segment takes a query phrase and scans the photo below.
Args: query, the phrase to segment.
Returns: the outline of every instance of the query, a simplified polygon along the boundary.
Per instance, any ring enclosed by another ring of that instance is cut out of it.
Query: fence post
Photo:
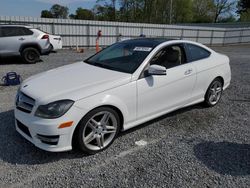
[[[90,48],[90,26],[88,23],[86,26],[86,32],[87,40],[86,38],[87,48]]]
[[[184,33],[184,29],[181,29],[181,38],[180,39],[182,40],[184,36],[183,37]]]
[[[200,41],[199,40],[199,36],[200,30],[198,28],[196,38],[196,42]]]
[[[223,41],[222,45],[224,46],[225,45],[226,35],[227,30],[225,28],[224,32]]]
[[[244,30],[242,28],[240,32],[239,43],[242,43],[243,35]]]
[[[162,28],[162,36],[164,39],[165,35],[165,28]]]
[[[143,31],[143,27],[142,26],[140,31],[141,31],[140,35],[143,34],[144,34]]]
[[[213,43],[214,31],[213,29],[211,32],[210,45],[211,47]]]
[[[53,36],[55,33],[55,25],[54,21],[51,25],[51,29]]]
[[[119,30],[119,26],[117,24],[116,29],[116,42],[118,42],[119,38],[119,33],[120,35]]]

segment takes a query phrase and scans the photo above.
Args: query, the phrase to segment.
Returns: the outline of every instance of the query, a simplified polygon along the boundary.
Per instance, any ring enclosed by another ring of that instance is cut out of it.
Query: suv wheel
[[[32,47],[28,47],[30,48],[26,48],[22,51],[21,55],[23,59],[26,63],[31,63],[29,64],[36,63],[38,60],[39,62],[40,56],[40,55],[37,49],[36,49]]]

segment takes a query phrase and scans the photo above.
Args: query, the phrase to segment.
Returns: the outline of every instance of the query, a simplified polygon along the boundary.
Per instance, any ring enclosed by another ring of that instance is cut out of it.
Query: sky
[[[64,6],[68,6],[70,14],[75,12],[75,10],[79,7],[81,7],[91,9],[95,5],[96,1],[97,0],[0,0],[0,15],[3,16],[25,16],[40,17],[41,11],[45,9],[49,10],[53,4],[60,4]]]

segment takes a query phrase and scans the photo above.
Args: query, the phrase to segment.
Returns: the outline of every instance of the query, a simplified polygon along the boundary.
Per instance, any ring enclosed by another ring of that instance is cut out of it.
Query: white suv
[[[40,55],[48,55],[51,51],[51,47],[49,39],[49,35],[41,32],[28,26],[16,25],[0,25],[0,55],[1,57],[10,56],[21,56],[25,62],[30,63],[35,63],[40,60]]]

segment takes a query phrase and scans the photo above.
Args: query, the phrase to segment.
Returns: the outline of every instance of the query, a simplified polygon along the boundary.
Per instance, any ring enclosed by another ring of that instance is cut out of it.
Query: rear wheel
[[[40,57],[40,54],[37,49],[36,49],[32,47],[28,47],[30,48],[26,48],[22,51],[21,55],[23,59],[25,62],[30,64],[35,63],[38,61],[39,61]]]
[[[76,131],[75,138],[76,143],[74,144],[78,146],[79,150],[80,149],[86,153],[90,154],[94,154],[99,152],[107,148],[112,144],[116,137],[120,129],[120,120],[119,116],[116,111],[111,108],[105,107],[100,107],[90,112],[84,117]]]
[[[211,107],[216,105],[220,100],[222,95],[223,89],[223,84],[221,79],[217,78],[210,84],[210,85],[206,93],[205,97],[205,101],[204,101],[206,106]]]

